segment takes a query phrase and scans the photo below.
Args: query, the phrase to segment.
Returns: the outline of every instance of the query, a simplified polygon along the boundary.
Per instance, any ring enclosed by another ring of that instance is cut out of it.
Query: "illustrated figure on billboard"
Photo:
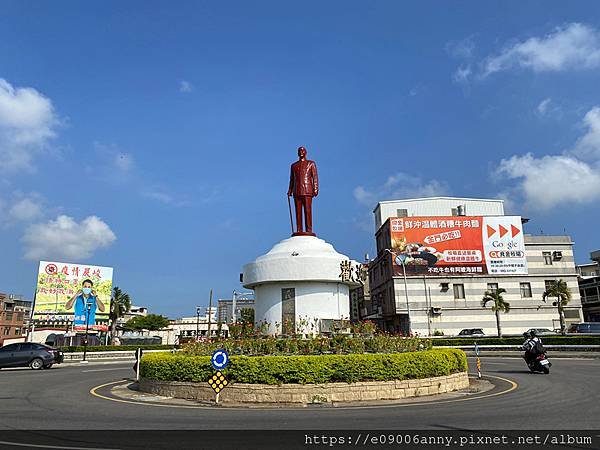
[[[399,265],[413,264],[416,265],[425,265],[428,267],[432,267],[444,256],[434,248],[424,246],[420,243],[407,243],[406,238],[402,237],[401,239],[393,239],[393,250],[396,255],[397,263]]]
[[[306,159],[307,151],[304,147],[298,147],[298,154],[299,160],[291,165],[289,188],[287,193],[288,198],[293,195],[296,215],[296,231],[292,236],[298,236],[305,235],[314,236],[312,229],[312,198],[318,196],[318,176],[315,162],[310,160]],[[303,231],[302,223],[303,211],[304,209],[304,220],[305,228]]]
[[[85,279],[82,284],[82,288],[65,304],[66,309],[69,310],[74,307],[74,327],[93,327],[95,324],[95,319],[96,309],[103,313],[105,310],[105,305],[98,297],[96,293],[93,289],[93,282],[89,279]],[[89,314],[88,311],[88,304],[89,306]]]

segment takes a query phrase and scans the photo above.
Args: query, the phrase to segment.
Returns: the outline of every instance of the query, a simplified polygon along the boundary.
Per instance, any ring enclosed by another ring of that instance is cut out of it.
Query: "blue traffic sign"
[[[228,366],[229,361],[229,357],[227,351],[223,349],[214,350],[211,360],[212,367],[216,370],[221,370]]]

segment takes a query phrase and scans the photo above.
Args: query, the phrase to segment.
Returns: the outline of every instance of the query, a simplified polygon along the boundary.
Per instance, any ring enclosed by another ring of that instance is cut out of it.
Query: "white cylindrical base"
[[[268,334],[281,334],[283,330],[283,290],[294,289],[294,319],[295,325],[294,333],[310,335],[319,333],[322,325],[320,320],[338,320],[349,319],[349,286],[343,283],[327,282],[274,282],[255,286],[255,319],[258,323],[262,322],[268,324]]]

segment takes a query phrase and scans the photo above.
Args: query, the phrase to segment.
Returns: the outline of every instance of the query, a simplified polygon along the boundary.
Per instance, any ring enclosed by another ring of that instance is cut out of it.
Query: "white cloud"
[[[542,37],[534,37],[507,47],[499,55],[489,57],[483,62],[482,77],[515,67],[520,67],[530,69],[536,72],[571,70],[576,69],[587,69],[600,67],[600,33],[595,29],[581,23],[572,23],[565,26],[555,28],[552,33]]]
[[[600,171],[586,163],[570,156],[561,155],[557,156],[544,156],[540,158],[536,158],[529,153],[523,156],[516,156],[502,160],[498,170],[500,174],[506,174],[510,179],[521,179],[519,188],[524,195],[528,208],[546,210],[563,203],[588,203],[600,198]]]
[[[0,77],[0,167],[8,171],[25,170],[33,170],[33,159],[36,153],[44,149],[50,140],[56,136],[55,130],[59,123],[59,119],[55,114],[51,100],[41,94],[33,88],[15,88],[8,82]]]
[[[357,186],[353,192],[356,201],[366,206],[373,207],[379,201],[392,199],[413,198],[437,196],[447,194],[449,190],[446,184],[435,179],[425,182],[419,177],[403,173],[398,173],[389,177],[383,185],[372,190],[369,190],[362,186]]]
[[[142,196],[152,199],[169,206],[182,207],[189,206],[189,202],[184,200],[177,199],[171,195],[162,191],[158,190],[147,190],[142,192]]]
[[[588,129],[586,134],[577,141],[572,151],[573,154],[585,160],[592,161],[600,161],[600,107],[595,107],[587,112],[584,118],[584,123]]]
[[[520,192],[524,198],[527,206],[532,209],[547,210],[558,205],[568,203],[576,203],[583,204],[600,200],[600,107],[594,107],[585,115],[583,122],[587,129],[586,133],[578,139],[573,148],[565,151],[560,155],[547,155],[540,157],[534,157],[531,153],[521,156],[516,155],[501,161],[497,170],[498,174],[507,176],[511,179],[520,180],[515,189]]]
[[[460,41],[452,41],[446,44],[445,48],[448,53],[452,56],[456,58],[460,58],[467,59],[471,58],[475,49],[474,36],[470,36]]]
[[[42,215],[42,205],[38,198],[32,197],[26,197],[17,201],[12,205],[8,211],[8,215],[10,219],[17,221],[28,221],[36,219]]]
[[[551,101],[551,99],[550,98],[546,98],[538,105],[537,110],[541,115],[545,115],[549,108]]]
[[[470,78],[472,74],[472,70],[470,65],[461,65],[454,73],[452,78],[455,83],[461,84],[465,84],[469,82],[469,78]]]
[[[47,259],[65,259],[76,260],[90,257],[97,250],[111,245],[116,240],[116,236],[107,224],[96,216],[90,216],[78,223],[71,217],[64,215],[59,215],[56,220],[51,220],[46,223],[33,224],[27,228],[22,239],[26,247],[24,258],[32,260]]]
[[[181,80],[179,86],[179,91],[183,93],[187,93],[192,92],[194,88],[192,84],[189,82],[185,80]]]

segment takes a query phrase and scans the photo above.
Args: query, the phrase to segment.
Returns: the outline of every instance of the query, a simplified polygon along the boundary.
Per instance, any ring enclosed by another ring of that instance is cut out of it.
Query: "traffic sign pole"
[[[481,369],[480,352],[479,346],[475,342],[476,365],[477,369],[478,379],[481,379]]]

